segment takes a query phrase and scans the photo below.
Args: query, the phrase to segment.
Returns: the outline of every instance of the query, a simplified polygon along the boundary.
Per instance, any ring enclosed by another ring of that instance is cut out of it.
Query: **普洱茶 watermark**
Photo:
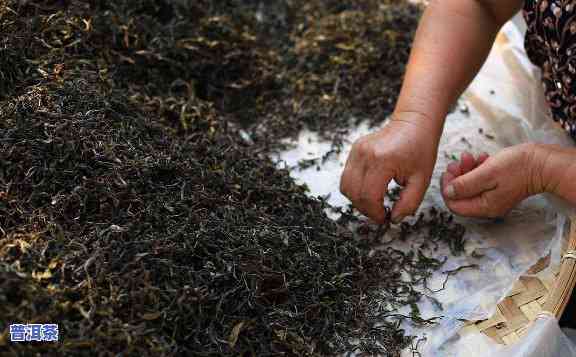
[[[59,332],[57,324],[10,324],[10,340],[13,342],[26,342],[33,341],[56,342],[59,340]]]

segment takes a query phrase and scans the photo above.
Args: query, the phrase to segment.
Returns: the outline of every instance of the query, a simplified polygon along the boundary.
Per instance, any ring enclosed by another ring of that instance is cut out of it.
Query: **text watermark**
[[[47,342],[55,342],[59,340],[59,332],[57,324],[10,324],[10,338],[12,342],[44,341]]]

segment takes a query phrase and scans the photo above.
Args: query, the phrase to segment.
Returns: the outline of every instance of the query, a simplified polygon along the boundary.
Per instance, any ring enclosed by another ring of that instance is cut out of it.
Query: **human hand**
[[[449,164],[446,171],[442,177],[442,193],[447,206],[455,214],[472,217],[499,217],[503,216],[524,199],[532,195],[543,192],[543,185],[538,174],[541,170],[543,163],[536,151],[537,146],[533,144],[522,144],[505,149],[490,157],[486,154],[482,154],[475,158],[469,153],[463,152],[460,161]]]
[[[340,191],[351,200],[353,205],[361,212],[378,223],[385,223],[387,218],[383,202],[389,182],[393,179],[404,188],[392,210],[391,217],[394,222],[398,222],[408,215],[414,214],[421,202],[429,184],[435,163],[440,132],[429,118],[421,117],[414,113],[400,113],[393,116],[390,123],[379,131],[363,137],[356,141],[353,146],[341,178]]]

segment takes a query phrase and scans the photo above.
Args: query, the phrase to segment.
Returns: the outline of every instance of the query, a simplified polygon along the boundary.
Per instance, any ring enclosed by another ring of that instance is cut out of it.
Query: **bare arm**
[[[376,222],[383,223],[388,219],[383,206],[383,197],[389,182],[393,179],[405,187],[391,213],[393,221],[398,221],[416,211],[422,200],[431,179],[444,120],[449,109],[476,74],[485,60],[500,27],[520,9],[523,0],[433,0],[425,12],[419,26],[400,96],[391,122],[382,129],[359,139],[354,144],[342,176],[340,186],[342,193],[350,199],[356,208]]]
[[[434,122],[432,126],[440,135],[444,119],[452,105],[474,78],[484,62],[491,48],[496,35],[502,25],[519,11],[523,2],[522,0],[434,0],[427,8],[420,23],[417,33],[400,97],[395,112],[414,113],[417,120],[428,118]]]
[[[576,148],[561,147],[557,145],[533,144],[532,165],[532,185],[535,193],[545,192],[553,194],[565,200],[576,207]]]

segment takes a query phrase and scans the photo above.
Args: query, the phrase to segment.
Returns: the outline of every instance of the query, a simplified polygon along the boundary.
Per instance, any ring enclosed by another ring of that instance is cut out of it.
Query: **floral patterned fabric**
[[[543,83],[546,99],[549,105],[553,119],[561,124],[571,137],[576,140],[576,0],[525,0],[524,15],[528,28],[525,43],[525,47],[530,60],[542,69]]]

